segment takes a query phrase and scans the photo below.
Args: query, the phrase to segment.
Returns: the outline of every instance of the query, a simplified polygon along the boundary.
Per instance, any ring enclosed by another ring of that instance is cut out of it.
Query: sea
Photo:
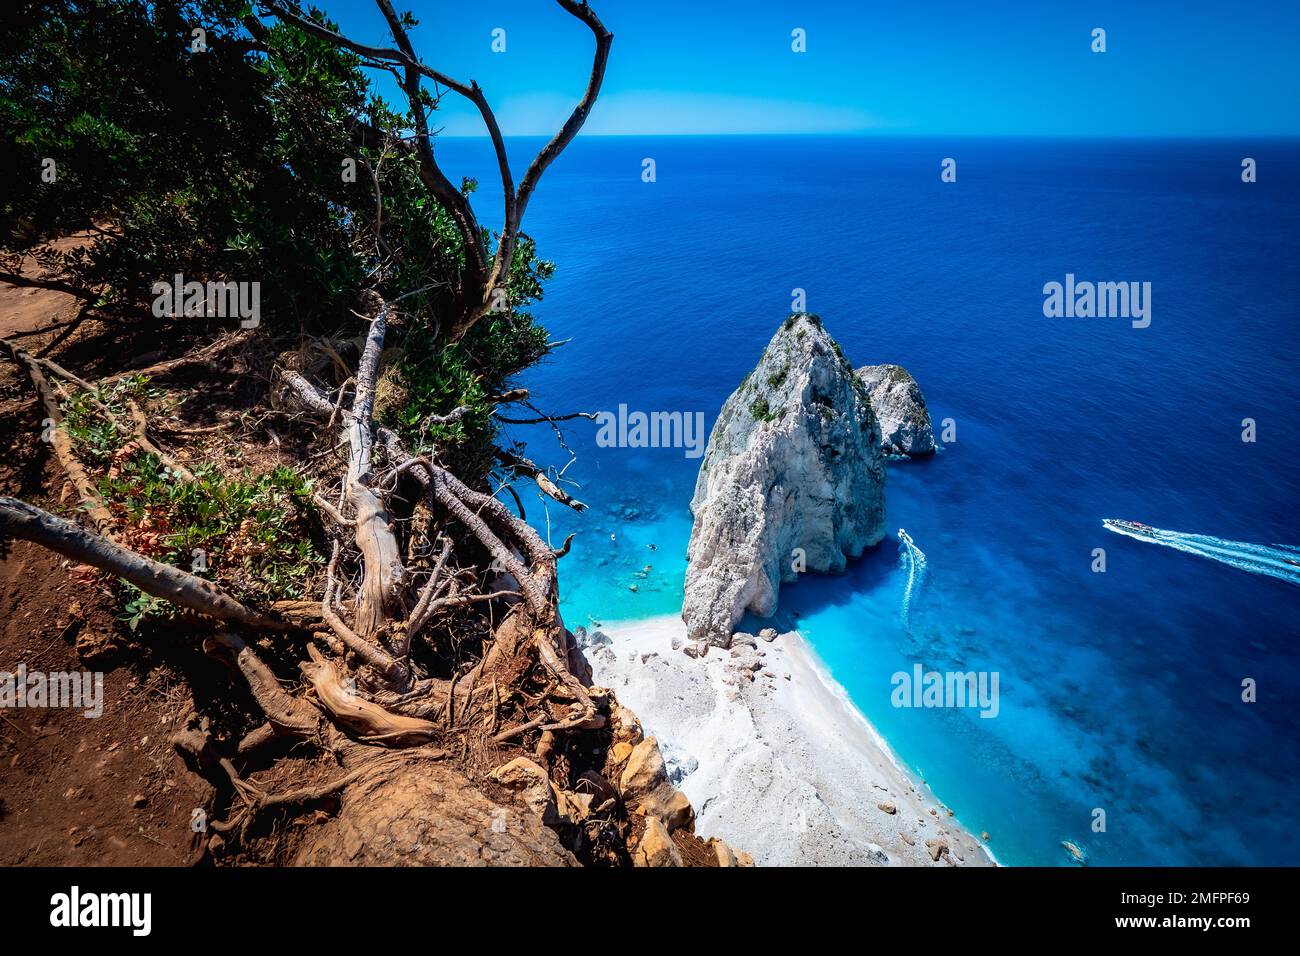
[[[854,365],[900,363],[921,385],[942,449],[932,458],[888,465],[885,538],[839,576],[806,575],[781,589],[778,625],[795,627],[906,765],[1007,865],[1078,865],[1062,843],[1075,843],[1090,865],[1293,864],[1300,856],[1300,585],[1257,566],[1290,567],[1300,541],[1300,257],[1300,140],[922,138],[882,136],[579,137],[544,176],[524,224],[557,271],[532,311],[560,345],[522,380],[543,412],[700,412],[708,429],[792,308],[815,312]],[[557,545],[573,532],[572,552],[561,561],[562,610],[571,629],[680,613],[698,448],[603,447],[596,422],[578,417],[551,424],[502,426],[589,508],[580,515],[520,486],[528,518]],[[896,674],[923,672],[996,674],[1000,705],[992,718],[971,707],[896,707]],[[1149,290],[1149,319],[1045,315],[1045,286],[1124,281]],[[485,224],[501,217],[491,152],[484,139],[443,139],[437,149],[448,174],[477,176],[476,206]],[[1134,520],[1211,545],[1172,548],[1105,529],[1103,518]],[[541,140],[510,140],[517,178]],[[1255,182],[1243,182],[1243,160],[1254,159]]]

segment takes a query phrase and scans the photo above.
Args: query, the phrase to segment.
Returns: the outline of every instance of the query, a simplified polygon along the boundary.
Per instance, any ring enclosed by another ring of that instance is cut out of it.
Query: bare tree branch
[[[414,52],[406,32],[389,0],[375,0],[385,18],[398,48],[380,47],[362,44],[294,11],[277,0],[266,0],[266,6],[276,17],[314,36],[370,59],[396,65],[402,69],[402,86],[416,124],[416,149],[422,179],[455,220],[464,244],[472,294],[479,296],[488,279],[488,265],[480,227],[468,199],[443,172],[435,158],[427,120],[427,111],[420,96],[420,76],[427,77],[469,99],[486,112],[484,119],[491,135],[495,129],[494,146],[499,142],[499,156],[504,157],[504,146],[496,121],[476,84],[465,84],[420,62]]]
[[[587,505],[571,496],[551,480],[545,470],[529,459],[504,449],[497,449],[497,458],[515,473],[533,478],[540,490],[554,500],[579,512],[586,510]]]
[[[520,183],[513,207],[513,218],[508,214],[499,242],[486,294],[490,297],[494,289],[508,282],[515,243],[527,205],[544,172],[573,139],[583,126],[600,92],[613,39],[612,35],[586,1],[557,0],[560,6],[587,25],[595,37],[596,45],[587,87],[583,97],[561,129],[537,154]],[[452,329],[453,340],[465,333]]]
[[[415,151],[419,161],[420,177],[453,217],[465,248],[467,273],[459,311],[445,327],[446,336],[456,342],[497,305],[498,291],[507,285],[524,212],[545,170],[579,133],[598,97],[602,85],[613,37],[586,1],[556,0],[562,8],[590,28],[596,42],[586,92],[561,128],[536,155],[516,189],[499,123],[484,93],[475,81],[463,82],[419,61],[403,21],[390,0],[376,0],[396,47],[362,44],[304,15],[279,0],[264,0],[265,7],[280,20],[366,59],[365,65],[398,74],[415,123]],[[436,161],[421,84],[426,78],[468,99],[477,108],[493,145],[501,180],[504,210],[496,251],[489,264],[482,230],[466,195],[452,183]]]

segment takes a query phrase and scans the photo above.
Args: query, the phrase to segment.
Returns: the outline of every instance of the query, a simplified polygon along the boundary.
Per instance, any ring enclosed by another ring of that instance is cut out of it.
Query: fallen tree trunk
[[[368,333],[356,376],[356,390],[351,414],[344,420],[343,435],[349,446],[349,459],[345,487],[355,510],[355,541],[363,560],[363,579],[358,596],[355,629],[364,638],[376,634],[391,617],[401,613],[401,590],[405,576],[399,548],[384,503],[369,486],[373,443],[372,422],[375,391],[388,316],[388,305],[379,299]]]
[[[30,541],[83,563],[105,570],[129,582],[148,594],[167,600],[178,606],[218,620],[232,621],[249,627],[273,630],[292,630],[293,626],[247,607],[208,581],[172,566],[155,561],[124,548],[105,537],[88,532],[74,524],[27,503],[10,497],[0,497],[0,537],[12,537]]]

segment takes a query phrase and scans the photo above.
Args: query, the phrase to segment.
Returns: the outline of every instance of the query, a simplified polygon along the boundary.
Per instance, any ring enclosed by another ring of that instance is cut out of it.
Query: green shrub
[[[0,214],[10,253],[33,253],[49,269],[86,288],[105,286],[104,301],[143,310],[153,301],[152,285],[181,273],[187,281],[257,281],[266,332],[332,332],[355,324],[350,312],[362,290],[374,287],[403,313],[388,343],[402,349],[395,385],[405,404],[384,414],[415,448],[436,443],[474,481],[491,462],[494,431],[485,399],[546,353],[546,335],[527,311],[554,270],[527,236],[519,235],[506,288],[510,311],[481,321],[459,344],[438,337],[439,317],[453,315],[467,258],[463,237],[425,184],[407,136],[414,123],[405,100],[397,110],[378,95],[359,57],[271,18],[255,37],[243,19],[253,8],[241,0],[21,0],[0,37]],[[54,251],[41,240],[100,225],[92,245],[68,252]],[[85,445],[105,455],[117,436],[101,420],[80,435]],[[473,412],[454,426],[422,432],[421,422],[464,404]],[[198,23],[206,30],[206,52],[191,52],[191,30]],[[42,162],[56,161],[56,181],[41,181]],[[355,181],[343,177],[344,160],[355,160]],[[468,196],[477,184],[466,178],[461,189]],[[484,234],[489,256],[496,238]],[[378,207],[371,170],[378,176]]]
[[[751,413],[755,420],[763,422],[769,422],[774,420],[779,417],[779,410],[773,410],[769,408],[769,404],[766,399],[758,399],[749,406]]]
[[[198,466],[191,481],[175,474],[153,454],[137,453],[115,463],[99,484],[99,491],[112,511],[127,518],[126,544],[143,554],[218,582],[240,599],[261,602],[302,597],[306,586],[323,561],[310,533],[316,525],[311,484],[285,466],[260,475],[249,474],[236,478],[222,476],[214,466]]]

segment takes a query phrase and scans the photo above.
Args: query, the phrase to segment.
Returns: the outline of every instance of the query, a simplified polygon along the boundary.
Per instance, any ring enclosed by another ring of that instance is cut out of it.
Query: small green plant
[[[240,599],[258,602],[301,597],[322,560],[311,536],[311,483],[286,466],[265,474],[228,478],[211,466],[197,467],[192,482],[173,473],[153,454],[137,454],[120,461],[100,482],[100,492],[111,509],[127,518],[126,544],[142,554],[219,582]],[[142,618],[171,607],[138,594],[127,603],[125,620],[134,628]]]
[[[788,367],[782,367],[779,371],[775,372],[768,376],[767,381],[769,386],[775,389],[780,387],[786,379],[788,372]]]
[[[166,395],[148,387],[147,377],[131,376],[91,391],[82,391],[63,403],[64,425],[77,453],[99,476],[98,491],[111,511],[123,519],[122,542],[139,553],[219,582],[240,599],[258,602],[301,597],[323,559],[311,538],[314,512],[311,483],[286,466],[265,473],[228,477],[211,463],[195,467],[192,480],[173,472],[159,457],[131,445],[133,434],[121,423],[131,421],[131,403],[149,410],[165,403]],[[134,631],[147,618],[173,614],[174,606],[124,583],[122,620]]]
[[[832,339],[831,342],[833,348],[840,361],[841,365],[846,368],[850,367],[848,360],[839,344],[836,340]]]
[[[64,427],[77,452],[87,464],[94,466],[107,464],[129,439],[129,434],[101,412],[100,406],[110,409],[116,421],[130,421],[130,413],[126,403],[133,400],[145,406],[162,398],[162,393],[148,387],[148,378],[144,376],[130,376],[107,386],[102,386],[90,391],[81,391],[63,403],[61,409],[64,416]]]
[[[166,616],[172,607],[167,601],[153,596],[141,591],[133,585],[123,582],[123,586],[133,595],[126,603],[123,608],[123,613],[119,615],[118,619],[124,621],[132,632],[136,631],[143,620],[148,617],[159,616]]]
[[[770,409],[769,404],[766,399],[758,399],[750,405],[750,412],[756,421],[769,422],[775,420],[779,415],[779,411],[774,411]]]

